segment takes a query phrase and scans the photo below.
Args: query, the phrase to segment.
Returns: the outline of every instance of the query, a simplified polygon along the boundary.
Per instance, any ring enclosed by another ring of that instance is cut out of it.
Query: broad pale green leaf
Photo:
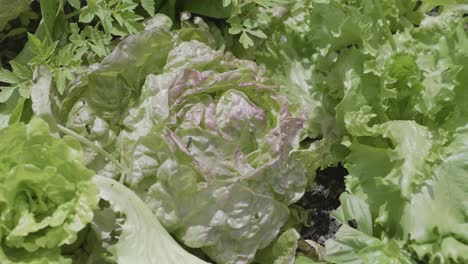
[[[187,264],[198,264],[207,263],[192,255],[183,249],[167,232],[159,222],[157,218],[139,197],[132,191],[118,182],[102,176],[96,176],[93,181],[99,186],[101,198],[110,202],[112,210],[125,214],[125,223],[121,226],[122,232],[119,237],[119,241],[114,245],[112,250],[117,258],[118,264],[143,263],[161,263],[174,264],[178,263]]]

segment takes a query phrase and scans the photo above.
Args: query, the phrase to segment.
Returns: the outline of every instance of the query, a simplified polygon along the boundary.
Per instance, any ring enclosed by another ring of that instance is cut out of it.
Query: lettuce
[[[186,246],[200,248],[214,260],[220,262],[253,261],[256,250],[264,248],[273,241],[288,218],[288,206],[299,200],[305,192],[307,169],[301,162],[302,154],[298,151],[304,118],[292,115],[288,109],[289,102],[279,94],[274,84],[264,76],[265,69],[248,60],[241,60],[224,51],[214,29],[197,17],[192,24],[186,20],[180,30],[171,30],[172,22],[162,14],[146,22],[146,29],[122,40],[111,53],[98,64],[90,66],[88,72],[82,76],[63,105],[70,108],[66,121],[67,127],[111,154],[122,166],[116,166],[92,148],[87,148],[85,154],[87,165],[103,175],[115,178],[119,177],[148,204],[167,230],[177,236]]]
[[[433,175],[420,191],[413,196],[409,204],[405,207],[402,218],[403,233],[416,242],[411,247],[421,259],[428,259],[432,264],[443,261],[464,262],[468,261],[467,225],[466,220],[468,209],[467,199],[468,193],[468,181],[466,175],[468,167],[468,127],[466,126],[457,130],[452,141],[443,151],[443,158],[440,164],[434,168]],[[456,203],[453,201],[461,201]]]
[[[45,122],[39,119],[33,119],[28,125],[19,123],[0,130],[0,247],[0,263],[70,263],[72,261],[61,256],[61,246],[73,244],[77,239],[77,233],[93,220],[93,212],[97,205],[98,199],[98,189],[91,180],[95,173],[83,165],[79,143],[68,138],[64,139],[58,139],[50,135],[49,129]]]
[[[447,5],[437,17],[427,16],[422,20],[420,28],[409,28],[392,35],[396,47],[394,51],[390,44],[381,45],[374,57],[375,61],[368,59],[363,61],[362,71],[353,71],[354,83],[344,93],[343,99],[336,107],[339,125],[348,137],[342,143],[349,147],[350,154],[346,159],[348,171],[347,188],[355,197],[367,205],[372,218],[366,223],[375,227],[374,232],[366,233],[380,239],[375,243],[389,243],[394,245],[392,251],[380,247],[376,248],[370,245],[354,249],[355,259],[362,261],[383,262],[375,256],[385,253],[388,257],[407,256],[406,262],[417,259],[430,263],[449,262],[462,263],[467,261],[465,251],[468,242],[463,234],[466,223],[466,209],[452,204],[466,195],[465,173],[462,168],[466,167],[467,155],[463,153],[466,121],[466,109],[462,102],[467,94],[464,89],[466,84],[467,56],[465,51],[467,36],[462,31],[466,22],[462,18],[467,9],[466,5]],[[331,240],[328,244],[330,261],[337,261],[336,257],[346,252],[339,251],[336,243]],[[372,252],[374,257],[364,257],[360,252]],[[337,241],[343,242],[340,231],[337,236]],[[359,216],[355,214],[343,223]],[[433,216],[444,215],[443,220]],[[459,188],[451,187],[455,182]]]
[[[336,263],[360,263],[398,261],[400,263],[414,263],[414,258],[425,260],[429,263],[451,262],[456,263],[465,263],[468,259],[467,251],[466,228],[467,206],[465,201],[468,194],[467,189],[466,170],[468,165],[467,146],[467,127],[457,129],[452,142],[441,150],[443,157],[441,163],[425,173],[426,179],[417,191],[413,191],[410,200],[404,200],[398,193],[398,188],[388,188],[379,178],[359,184],[351,183],[357,179],[349,178],[352,194],[344,194],[341,198],[342,205],[334,214],[344,225],[337,234],[336,240],[327,240],[327,260]],[[374,158],[371,163],[361,162],[369,167],[384,163],[376,163]],[[354,220],[358,224],[356,229],[350,228],[349,223]],[[356,169],[352,168],[350,172],[352,176],[358,175]],[[380,238],[373,237],[378,231],[374,229],[380,229]],[[377,170],[369,171],[367,175],[374,175]],[[391,189],[383,192],[382,188]],[[379,156],[375,151],[372,155]],[[462,201],[456,204],[452,201]]]
[[[228,53],[213,49],[207,44],[198,40],[191,40],[177,44],[169,50],[165,64],[161,71],[147,76],[139,98],[132,104],[123,120],[123,129],[120,133],[118,140],[123,162],[130,170],[125,179],[129,186],[142,196],[167,229],[175,234],[189,247],[201,248],[215,261],[229,263],[253,261],[256,250],[265,247],[275,238],[288,216],[287,206],[297,201],[304,192],[306,183],[305,168],[297,160],[293,152],[298,147],[302,124],[302,119],[293,117],[288,111],[286,102],[263,75],[264,69],[249,61],[238,60]]]
[[[467,150],[468,16],[466,1],[368,0],[291,0],[157,1],[152,0],[92,1],[62,0],[38,1],[25,13],[30,1],[0,1],[0,30],[19,14],[23,14],[7,27],[21,25],[4,34],[0,56],[8,61],[19,51],[10,44],[19,39],[28,43],[7,68],[0,71],[0,263],[203,263],[206,258],[218,263],[467,263]],[[315,170],[341,163],[347,168],[346,192],[340,196],[341,206],[332,213],[342,225],[335,237],[327,241],[324,248],[311,240],[302,241],[298,228],[308,211],[294,204],[313,186]],[[37,31],[22,37],[22,32],[38,26]],[[188,11],[204,16],[192,18]],[[32,22],[40,12],[41,22]]]
[[[258,44],[255,55],[258,62],[268,65],[269,75],[280,84],[282,93],[297,106],[292,112],[306,111],[309,115],[304,127],[305,137],[320,138],[309,146],[321,157],[321,167],[342,162],[350,173],[346,178],[347,194],[343,194],[340,207],[334,215],[343,225],[335,239],[327,242],[327,261],[334,263],[413,263],[417,261],[432,263],[452,262],[457,264],[466,262],[466,219],[463,203],[467,188],[463,181],[467,155],[461,151],[452,158],[448,153],[457,146],[462,148],[467,114],[465,105],[467,76],[467,6],[461,1],[423,1],[422,5],[413,1],[320,1],[309,0],[283,6],[288,10],[282,17],[271,19],[264,27],[273,38]],[[453,196],[451,203],[447,197]],[[446,162],[453,159],[458,162]]]

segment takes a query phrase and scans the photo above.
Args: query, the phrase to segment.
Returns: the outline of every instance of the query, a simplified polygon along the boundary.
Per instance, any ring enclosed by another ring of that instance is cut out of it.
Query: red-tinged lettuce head
[[[305,167],[296,160],[294,152],[297,148],[302,130],[303,120],[294,117],[289,113],[286,100],[278,94],[276,89],[264,75],[264,69],[251,61],[239,60],[228,53],[211,48],[203,42],[193,40],[181,43],[170,51],[162,73],[148,75],[139,98],[128,111],[119,140],[123,160],[132,171],[127,177],[127,183],[144,196],[147,202],[165,226],[190,247],[201,248],[215,260],[223,263],[246,262],[252,261],[257,250],[266,247],[278,234],[280,229],[288,218],[288,206],[298,200],[304,192],[306,181]]]
[[[148,23],[146,30],[122,40],[110,55],[97,65],[93,65],[77,87],[82,94],[74,103],[68,116],[67,126],[118,157],[124,167],[130,169],[126,174],[126,184],[145,200],[165,227],[189,247],[201,248],[214,260],[223,263],[252,261],[256,252],[271,243],[289,217],[288,205],[298,201],[304,192],[306,184],[306,171],[303,162],[299,162],[298,148],[303,126],[303,118],[293,116],[289,110],[289,102],[278,93],[278,89],[265,75],[265,69],[252,61],[238,59],[218,45],[216,31],[197,17],[192,25],[186,21],[181,30],[171,30],[171,24],[166,17],[159,15]],[[99,173],[118,177],[118,172],[105,160],[91,154],[87,156],[89,165]]]

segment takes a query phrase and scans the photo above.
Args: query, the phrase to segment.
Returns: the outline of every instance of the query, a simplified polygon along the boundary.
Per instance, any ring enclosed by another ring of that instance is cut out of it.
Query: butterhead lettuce
[[[163,73],[148,76],[140,98],[124,118],[125,129],[121,132],[119,141],[126,154],[123,159],[132,170],[127,177],[127,182],[146,197],[146,201],[169,230],[175,233],[186,245],[202,249],[216,261],[230,263],[251,261],[257,249],[265,247],[275,238],[288,216],[288,205],[298,200],[303,194],[306,182],[304,167],[297,162],[291,152],[297,147],[303,120],[291,116],[287,110],[286,103],[262,76],[262,69],[252,62],[238,60],[230,55],[212,49],[201,41],[182,42],[171,51]]]
[[[88,165],[104,175],[120,178],[145,201],[167,230],[189,247],[200,248],[215,261],[226,263],[252,262],[257,251],[269,245],[279,233],[289,216],[288,206],[299,200],[305,191],[307,170],[298,152],[304,117],[291,114],[288,100],[280,94],[274,83],[265,76],[265,69],[252,61],[238,59],[225,50],[216,30],[197,17],[192,22],[184,21],[180,30],[171,30],[172,22],[162,14],[147,22],[146,29],[121,41],[110,55],[98,64],[92,65],[76,87],[77,98],[70,98],[70,110],[66,126],[92,141],[119,159],[125,171],[120,171],[91,151],[88,156]]]

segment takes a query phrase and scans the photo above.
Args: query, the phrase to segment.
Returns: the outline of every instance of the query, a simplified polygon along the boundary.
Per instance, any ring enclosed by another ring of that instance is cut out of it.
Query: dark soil
[[[322,245],[324,244],[326,240],[333,238],[340,225],[329,213],[339,207],[340,204],[339,197],[345,190],[344,178],[348,173],[346,169],[340,165],[339,166],[317,171],[316,180],[317,186],[310,192],[306,193],[302,199],[297,203],[305,209],[309,209],[310,210],[308,222],[312,225],[308,227],[304,227],[301,233],[303,239],[312,240]]]

